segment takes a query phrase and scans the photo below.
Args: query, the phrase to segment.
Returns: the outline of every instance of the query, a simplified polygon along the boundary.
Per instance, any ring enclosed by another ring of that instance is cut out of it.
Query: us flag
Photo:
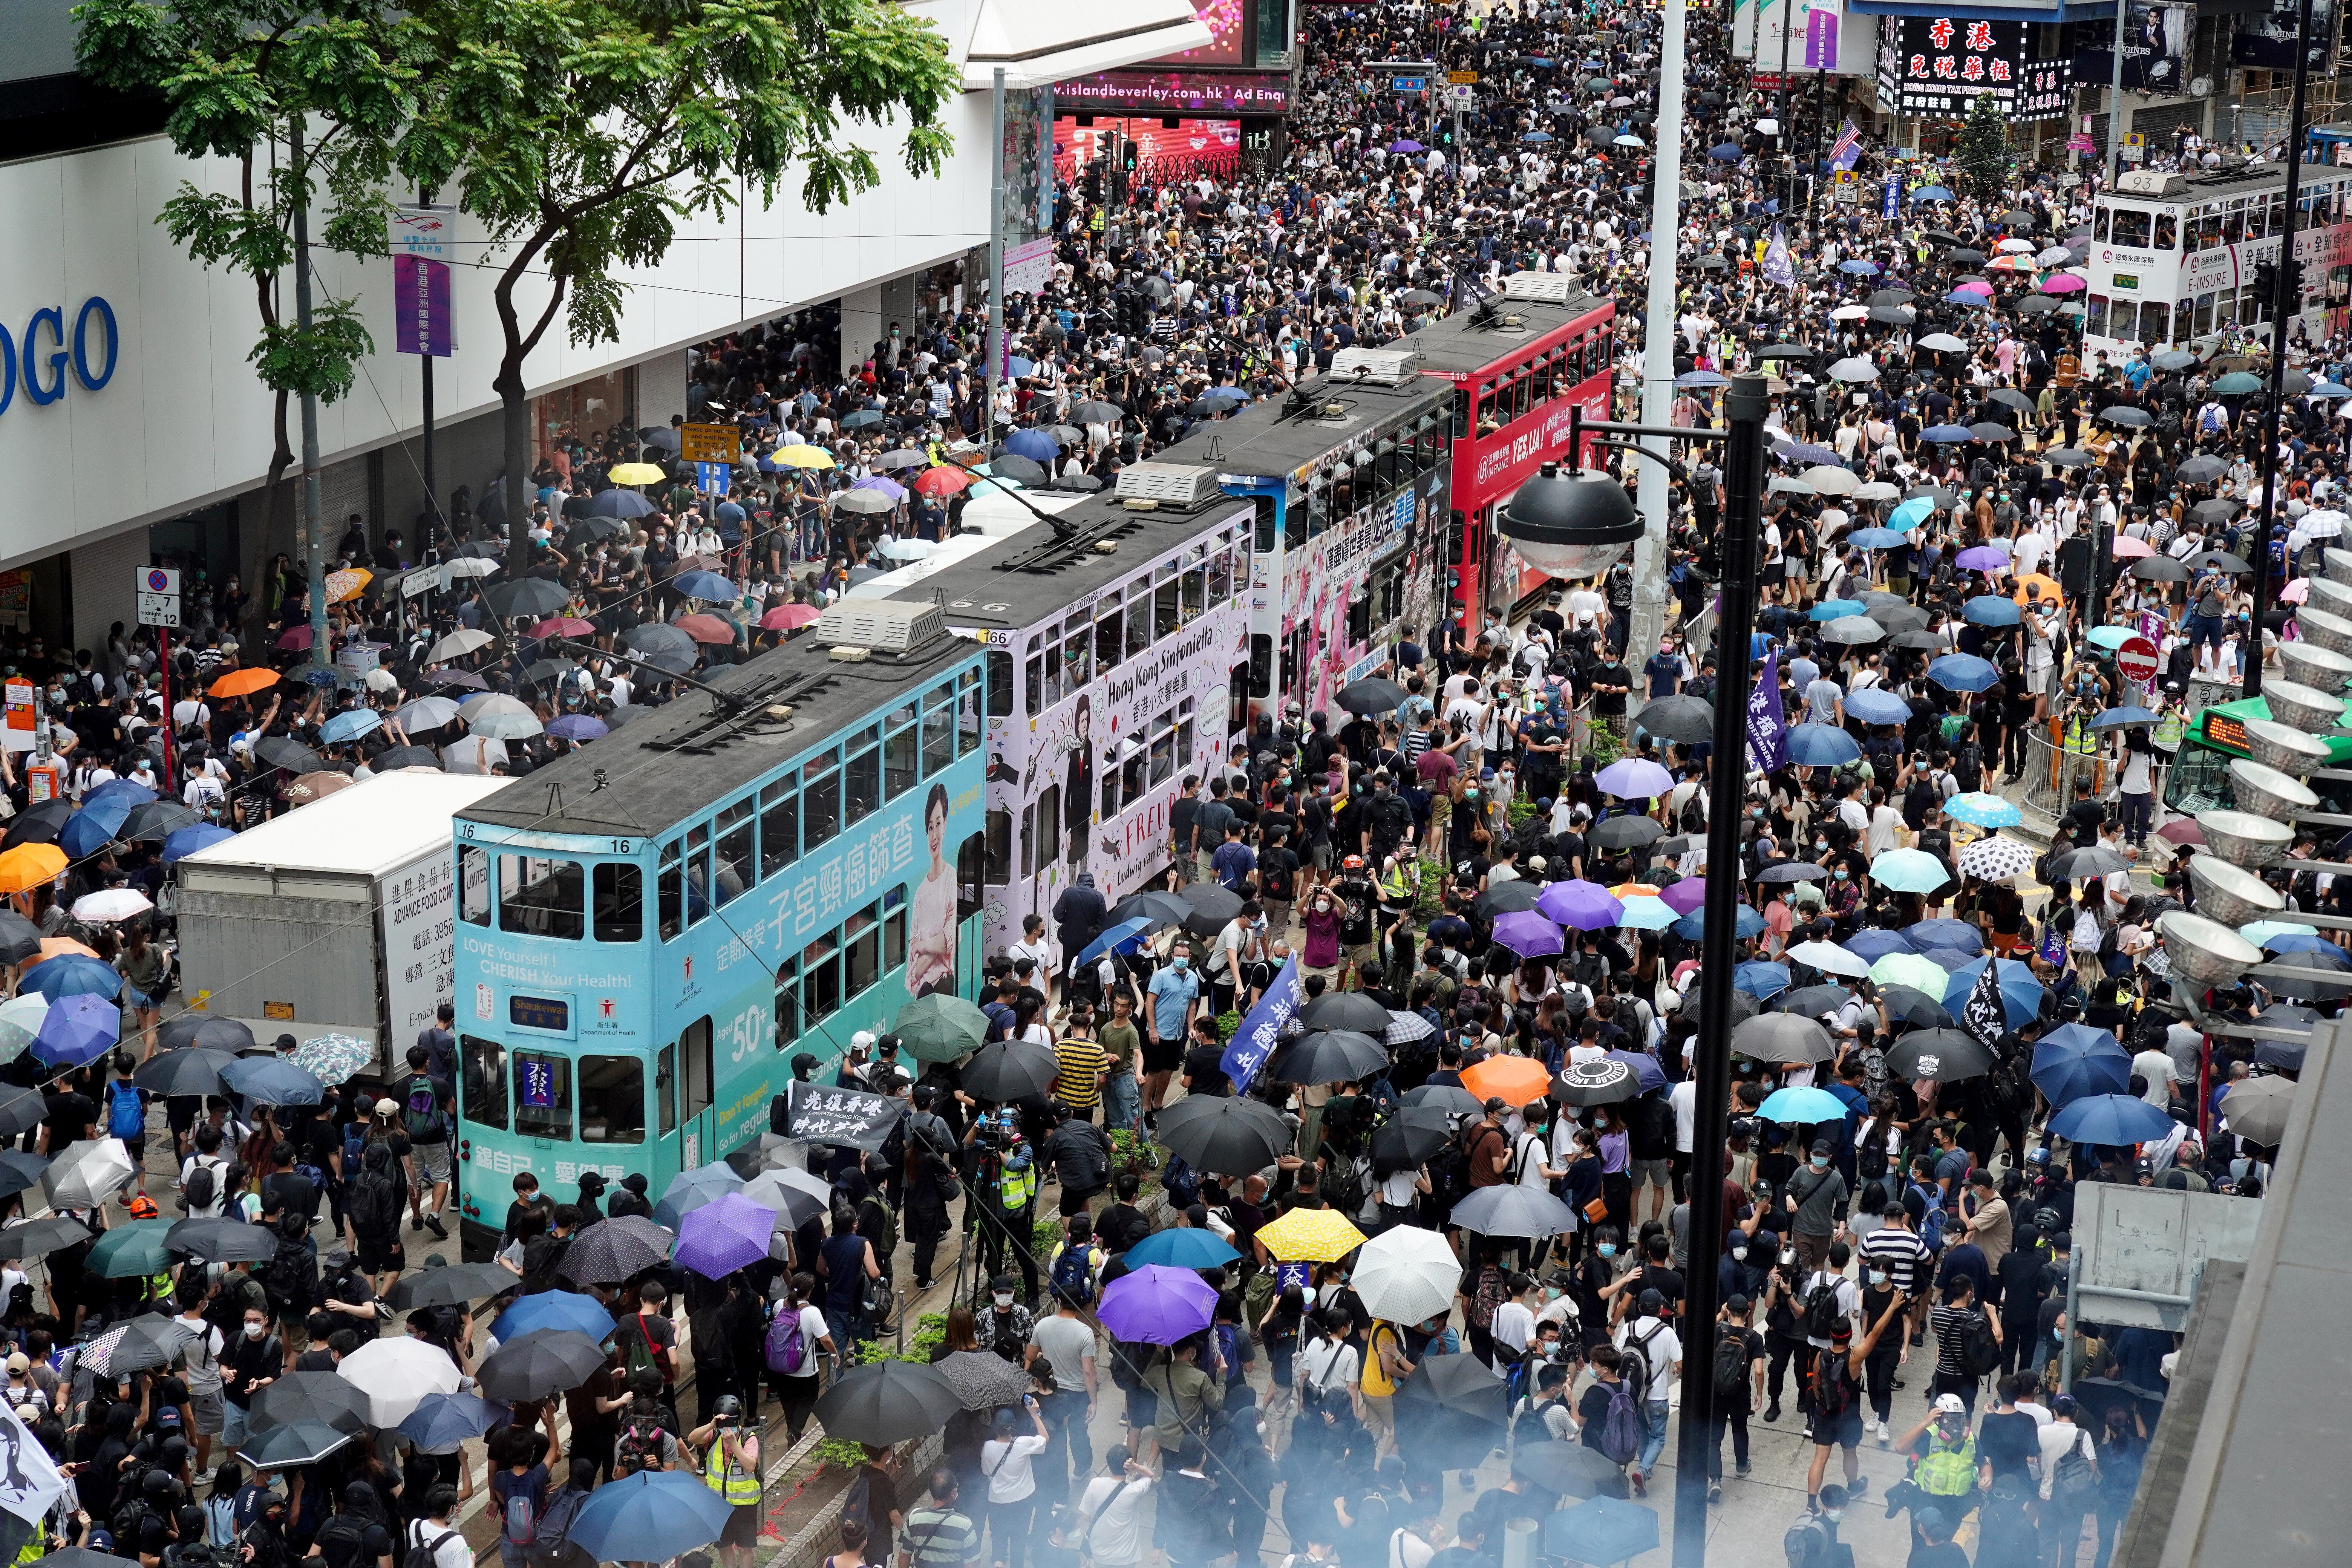
[[[1853,168],[1859,158],[1859,130],[1851,119],[1843,121],[1841,132],[1829,155],[1829,163],[1832,169],[1843,171]]]
[[[1984,967],[1967,999],[1960,1022],[1963,1028],[1990,1050],[2006,1030],[2005,1008],[1999,989],[1998,959],[1989,955]]]

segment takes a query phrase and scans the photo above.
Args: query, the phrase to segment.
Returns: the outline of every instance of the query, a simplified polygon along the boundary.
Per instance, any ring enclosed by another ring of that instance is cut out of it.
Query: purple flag
[[[1747,746],[1748,767],[1768,772],[1785,765],[1788,754],[1785,717],[1779,689],[1776,653],[1767,655],[1757,669],[1747,709]]]
[[[1807,10],[1804,59],[1805,68],[1824,71],[1834,70],[1838,65],[1841,15],[1835,5],[1815,5]]]
[[[395,348],[398,353],[443,357],[451,355],[455,347],[451,292],[451,268],[447,263],[402,252],[394,256],[395,307]]]

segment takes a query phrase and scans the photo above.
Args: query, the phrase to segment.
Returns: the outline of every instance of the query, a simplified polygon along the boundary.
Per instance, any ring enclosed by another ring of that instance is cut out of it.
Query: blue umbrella
[[[1890,528],[1863,528],[1846,534],[1846,542],[1856,548],[1872,551],[1897,548],[1909,542],[1907,536],[1905,532]]]
[[[1727,142],[1717,145],[1709,150],[1709,157],[1716,161],[1729,163],[1738,163],[1743,155],[1741,149],[1738,145]]]
[[[155,791],[127,778],[110,781],[86,793],[80,802],[85,810],[102,802],[121,797],[131,806],[151,803],[158,797]]]
[[[278,1106],[320,1104],[324,1097],[324,1084],[313,1074],[289,1061],[269,1057],[243,1058],[220,1070],[222,1080],[234,1091],[253,1102]]]
[[[1971,290],[1954,289],[1943,297],[1943,302],[1978,309],[1986,309],[1990,307],[1990,301],[1989,298]]]
[[[1901,933],[1910,942],[1915,951],[1923,951],[1929,946],[1957,948],[1972,957],[1983,952],[1983,942],[1980,931],[1970,922],[1954,919],[1933,919],[1915,922]]]
[[[1143,936],[1165,922],[1148,917],[1134,917],[1106,928],[1074,961],[1073,969],[1082,968],[1111,952],[1131,952]]]
[[[1729,384],[1729,379],[1711,371],[1694,371],[1676,377],[1674,384],[1677,388],[1699,390],[1719,388]]]
[[[1824,723],[1803,723],[1790,727],[1787,732],[1790,761],[1801,766],[1839,766],[1857,761],[1861,755],[1861,746],[1851,735],[1837,726]]]
[[[1977,439],[1969,427],[1956,425],[1939,425],[1927,427],[1920,433],[1920,439],[1939,444],[1961,444]]]
[[[2031,1068],[2031,1079],[2054,1106],[2063,1106],[2091,1096],[2126,1093],[2130,1075],[2130,1055],[2107,1031],[2079,1024],[2068,1024],[2048,1033],[2036,1044]]]
[[[1009,453],[1024,457],[1041,463],[1051,463],[1059,458],[1060,448],[1053,437],[1036,428],[1023,428],[1013,432],[1004,442],[1004,449]]]
[[[1876,928],[1862,930],[1840,944],[1849,952],[1869,963],[1894,953],[1916,952],[1915,949],[1901,932]]]
[[[1839,263],[1838,269],[1843,273],[1857,276],[1875,276],[1881,270],[1876,264],[1863,259],[1851,259]]]
[[[1747,938],[1760,935],[1766,928],[1765,918],[1749,905],[1738,905],[1735,929],[1737,937]],[[1688,940],[1697,940],[1704,935],[1705,912],[1702,909],[1675,921],[1670,930]]]
[[[1858,600],[1834,599],[1818,604],[1810,611],[1809,618],[1815,622],[1824,622],[1866,613],[1867,605]]]
[[[707,571],[696,571],[683,574],[674,579],[672,584],[677,592],[695,599],[720,603],[733,601],[740,596],[740,591],[730,581],[717,573]]]
[[[2000,679],[2000,669],[1990,661],[1974,655],[1954,653],[1942,656],[1930,662],[1927,672],[1929,679],[1951,690],[1972,693],[1987,689]]]
[[[1844,1120],[1848,1110],[1845,1102],[1826,1090],[1810,1087],[1781,1089],[1768,1097],[1759,1108],[1757,1114],[1762,1119],[1794,1125],[1811,1125]]]
[[[537,1330],[551,1328],[576,1331],[600,1342],[613,1334],[616,1321],[591,1297],[566,1290],[551,1289],[520,1296],[499,1315],[491,1325],[491,1333],[503,1343]]]
[[[1607,1059],[1623,1064],[1635,1072],[1642,1091],[1665,1089],[1666,1079],[1662,1066],[1652,1057],[1645,1053],[1614,1050],[1608,1053]]]
[[[173,864],[213,845],[235,837],[233,830],[214,825],[198,825],[173,830],[163,840],[163,860],[166,865]]]
[[[1789,988],[1792,980],[1786,965],[1769,962],[1751,962],[1737,965],[1734,980],[1735,988],[1763,1000],[1768,1000]]]
[[[655,1222],[675,1232],[678,1230],[687,1214],[729,1193],[741,1191],[747,1184],[743,1178],[723,1162],[713,1162],[680,1173],[670,1181],[655,1210]]]
[[[2050,1117],[2048,1131],[2074,1144],[2125,1147],[2169,1136],[2176,1125],[2171,1117],[2146,1100],[2126,1093],[2090,1094],[2065,1104]]]
[[[2158,715],[2144,707],[2128,705],[2104,710],[2092,721],[2092,729],[2096,730],[2119,729],[2134,725],[2153,724],[2158,721]]]
[[[478,1436],[511,1419],[507,1407],[469,1393],[444,1394],[429,1393],[397,1429],[425,1452],[453,1448],[457,1443]]]
[[[33,1057],[57,1067],[82,1067],[111,1050],[120,1041],[121,1009],[110,999],[90,994],[68,995],[49,1007],[29,1048]]]
[[[2018,806],[2000,796],[1981,791],[1952,796],[1942,806],[1943,814],[1954,820],[1984,829],[1994,829],[2021,824],[2022,817]]]
[[[1970,624],[1987,627],[2005,627],[2020,625],[2023,612],[2012,599],[1989,595],[1970,598],[1963,605],[1963,618]]]
[[[1538,130],[1527,132],[1522,136],[1523,142],[1535,143],[1549,143],[1554,140],[1552,134],[1545,131]]]
[[[1930,185],[1913,191],[1907,199],[1912,203],[1926,202],[1951,202],[1954,198],[1952,193],[1947,188]]]
[[[45,961],[31,970],[20,990],[38,993],[54,1005],[69,995],[86,994],[112,998],[120,994],[123,977],[110,965],[89,956],[68,953]]]
[[[894,502],[904,499],[908,492],[904,487],[887,477],[877,474],[869,475],[856,481],[852,489],[870,490],[880,494]]]
[[[382,727],[383,720],[377,712],[365,709],[352,709],[335,714],[320,727],[321,739],[330,743],[339,743],[353,740]]]
[[[604,721],[586,714],[563,714],[549,722],[545,731],[550,736],[576,742],[599,738],[609,732],[609,727]]]
[[[1913,497],[1904,501],[1895,509],[1888,521],[1888,525],[1897,529],[1908,530],[1925,522],[1933,513],[1935,509],[1929,499],[1925,497]]]
[[[622,520],[632,520],[649,515],[655,509],[652,501],[637,490],[615,488],[596,493],[588,502],[586,514]]]
[[[133,805],[119,795],[92,805],[87,805],[66,823],[57,840],[58,847],[77,861],[98,854],[119,833]]]
[[[1997,984],[2009,1027],[2017,1027],[2035,1017],[2045,992],[2026,964],[2010,960],[1999,960]],[[1942,1000],[1956,1019],[1961,1016],[1969,994],[1987,963],[1995,961],[1983,956],[1954,971]]]
[[[663,1562],[717,1541],[731,1515],[732,1506],[692,1471],[640,1471],[596,1489],[581,1507],[569,1531],[569,1542],[599,1562]]]
[[[1550,1513],[1544,1521],[1543,1552],[1548,1555],[1606,1568],[1657,1548],[1660,1540],[1656,1512],[1631,1501],[1598,1495],[1568,1509]]]
[[[1910,705],[1906,700],[1883,688],[1870,688],[1850,693],[1844,698],[1844,708],[1848,716],[1871,725],[1897,725],[1906,723],[1912,716]]]
[[[1157,1232],[1130,1247],[1124,1257],[1129,1268],[1152,1264],[1193,1269],[1223,1266],[1241,1256],[1236,1249],[1206,1229],[1171,1228]]]
[[[1023,356],[1012,355],[1007,358],[1007,372],[1011,376],[1019,377],[1034,374],[1036,367],[1034,362]]]

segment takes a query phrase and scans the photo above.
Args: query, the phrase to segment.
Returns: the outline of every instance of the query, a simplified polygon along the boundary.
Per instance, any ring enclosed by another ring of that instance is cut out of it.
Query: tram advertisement
[[[1374,580],[1378,569],[1414,562],[1423,565],[1437,518],[1443,515],[1443,471],[1426,475],[1376,506],[1358,510],[1306,547],[1284,555],[1280,636],[1285,646],[1299,636],[1297,699],[1307,712],[1329,709],[1338,690],[1379,664],[1379,636],[1392,620],[1424,628],[1430,624],[1432,574],[1424,569],[1406,569],[1402,601],[1390,607],[1374,601],[1369,616],[1359,616],[1362,636],[1350,630],[1350,606],[1381,591]]]

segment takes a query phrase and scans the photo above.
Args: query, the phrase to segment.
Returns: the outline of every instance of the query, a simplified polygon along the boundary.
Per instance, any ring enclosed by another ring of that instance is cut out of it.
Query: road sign
[[[2129,133],[2125,136],[2121,151],[2121,162],[2127,163],[2137,164],[2145,162],[2147,155],[2147,140],[2145,135],[2140,133]]]
[[[180,615],[181,600],[178,595],[142,592],[137,595],[137,625],[176,629],[181,625]]]
[[[177,595],[181,592],[179,570],[150,566],[137,568],[136,591],[140,592]]]
[[[1456,85],[1468,85],[1475,84],[1479,80],[1478,73],[1474,70],[1454,70],[1447,73],[1447,82]]]
[[[739,438],[737,429],[731,426],[688,423],[681,427],[681,455],[687,461],[732,464],[739,460]]]
[[[1420,76],[1398,76],[1391,79],[1391,90],[1400,93],[1420,93],[1426,89],[1427,79]]]
[[[2158,666],[2158,650],[2153,643],[2142,636],[2126,638],[2119,647],[2116,653],[2117,668],[2126,679],[2145,684],[2154,679]]]
[[[1475,104],[1475,88],[1467,84],[1457,84],[1451,89],[1453,101],[1458,109],[1469,109]]]

